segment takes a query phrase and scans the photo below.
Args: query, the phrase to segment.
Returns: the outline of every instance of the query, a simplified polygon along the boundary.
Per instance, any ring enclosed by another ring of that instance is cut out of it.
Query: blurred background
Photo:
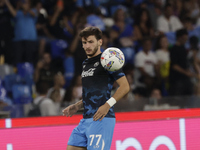
[[[200,37],[200,1],[196,0],[86,0],[0,0],[0,118],[8,118],[30,117],[30,110],[36,105],[40,105],[40,116],[57,116],[62,114],[61,110],[65,107],[80,100],[82,96],[81,70],[83,61],[86,57],[79,35],[80,30],[87,26],[98,26],[103,32],[103,39],[102,52],[109,47],[117,47],[121,49],[125,55],[126,62],[123,68],[131,88],[130,92],[115,105],[115,112],[163,110],[200,107],[200,45],[199,41]],[[115,82],[112,93],[119,87]]]

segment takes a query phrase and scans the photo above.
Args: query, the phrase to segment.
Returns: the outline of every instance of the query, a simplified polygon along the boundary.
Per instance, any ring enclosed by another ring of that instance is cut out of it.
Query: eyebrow
[[[82,42],[93,42],[93,40],[82,40]]]
[[[93,42],[93,40],[88,40],[88,42]]]

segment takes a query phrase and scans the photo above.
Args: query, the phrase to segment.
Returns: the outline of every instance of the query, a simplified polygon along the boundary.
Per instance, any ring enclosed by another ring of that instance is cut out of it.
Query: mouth
[[[91,53],[93,51],[91,49],[87,49],[86,51],[87,53]]]

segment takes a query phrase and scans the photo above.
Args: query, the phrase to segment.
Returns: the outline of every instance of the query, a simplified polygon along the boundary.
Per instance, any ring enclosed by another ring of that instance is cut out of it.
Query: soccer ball
[[[120,49],[113,47],[109,47],[111,48],[108,48],[102,53],[101,58],[101,64],[106,70],[111,71],[116,71],[122,68],[125,62],[125,58],[123,53]]]

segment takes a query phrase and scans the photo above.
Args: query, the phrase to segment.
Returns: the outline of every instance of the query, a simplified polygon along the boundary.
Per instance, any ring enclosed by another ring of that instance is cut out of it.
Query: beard
[[[86,55],[91,57],[95,55],[98,50],[98,45],[96,45],[96,46],[92,51],[92,53],[88,54],[86,52]]]

